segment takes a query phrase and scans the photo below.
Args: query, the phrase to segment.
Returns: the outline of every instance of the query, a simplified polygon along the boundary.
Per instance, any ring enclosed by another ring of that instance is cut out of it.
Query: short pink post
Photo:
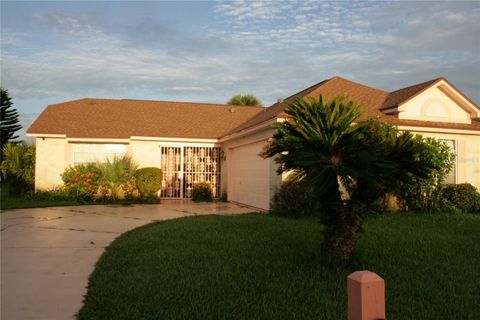
[[[386,320],[385,305],[385,285],[384,280],[375,273],[368,271],[357,271],[348,276],[347,280],[348,296],[348,320]]]

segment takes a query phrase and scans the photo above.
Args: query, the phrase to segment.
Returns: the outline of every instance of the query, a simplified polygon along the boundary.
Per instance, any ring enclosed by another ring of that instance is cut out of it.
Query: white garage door
[[[269,180],[270,172],[269,159],[266,160],[258,155],[262,150],[266,142],[261,142],[242,146],[232,149],[232,154],[231,158],[232,170],[228,172],[232,175],[230,175],[232,192],[229,198],[233,201],[259,208],[268,210],[270,199],[270,191]]]

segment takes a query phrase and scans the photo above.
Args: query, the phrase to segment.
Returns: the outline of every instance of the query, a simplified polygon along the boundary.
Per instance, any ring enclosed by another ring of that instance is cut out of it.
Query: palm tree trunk
[[[335,209],[336,212],[331,215],[332,218],[330,222],[326,227],[324,235],[324,240],[322,244],[322,251],[328,255],[333,256],[336,260],[343,261],[348,261],[355,247],[362,229],[366,214],[365,208],[353,208],[349,206],[342,206]]]

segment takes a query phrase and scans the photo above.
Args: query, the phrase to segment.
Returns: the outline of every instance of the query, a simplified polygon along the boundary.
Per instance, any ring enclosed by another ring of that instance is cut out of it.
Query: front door
[[[192,198],[194,184],[200,182],[205,182],[210,184],[212,191],[212,196],[217,199],[220,195],[220,168],[221,148],[215,147],[192,146],[178,147],[171,147],[161,146],[161,166],[163,173],[163,177],[161,193],[161,198]]]

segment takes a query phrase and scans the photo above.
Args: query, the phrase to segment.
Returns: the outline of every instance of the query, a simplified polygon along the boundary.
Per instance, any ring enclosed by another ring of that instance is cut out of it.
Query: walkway
[[[107,205],[25,209],[9,210],[1,213],[1,320],[35,319],[40,320],[72,319],[81,306],[89,276],[105,247],[119,235],[129,230],[154,221],[173,219],[188,216],[216,214],[239,214],[254,211],[250,208],[242,207],[229,203],[208,203],[196,204],[184,201],[166,201],[159,205],[135,205],[129,206]]]

